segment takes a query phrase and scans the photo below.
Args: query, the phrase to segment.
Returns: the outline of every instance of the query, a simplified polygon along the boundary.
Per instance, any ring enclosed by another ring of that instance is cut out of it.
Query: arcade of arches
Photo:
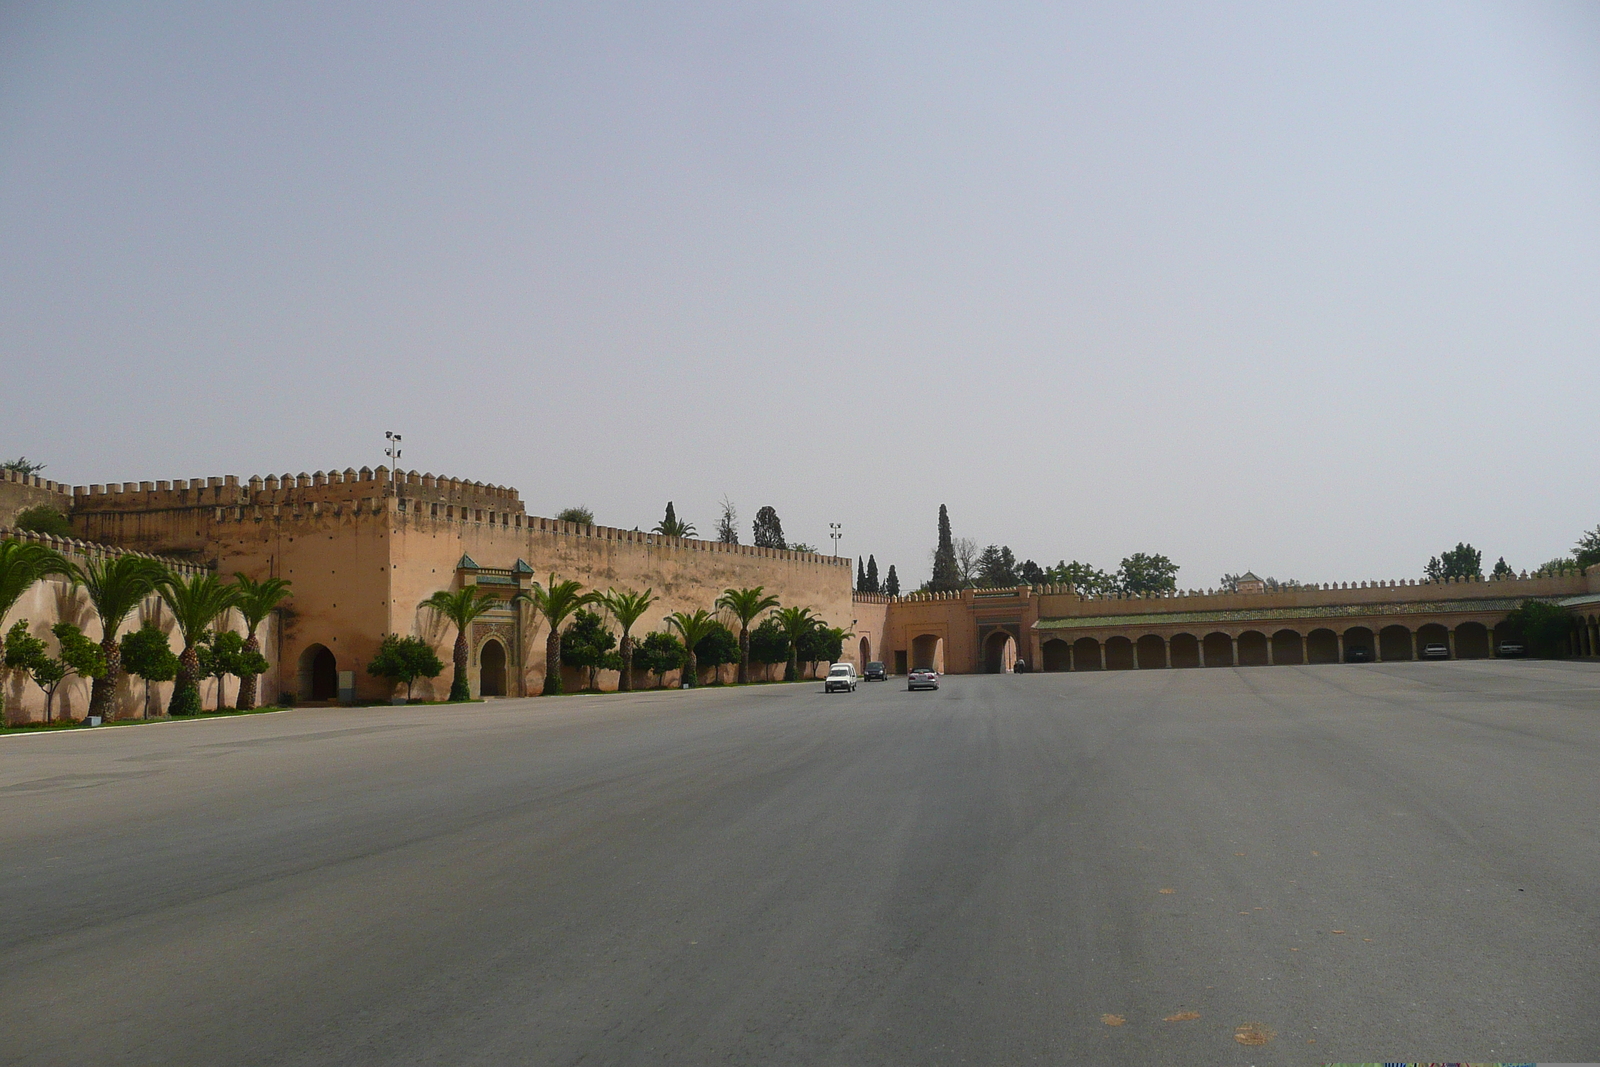
[[[1125,632],[1074,637],[1069,632],[1041,627],[1041,668],[1046,671],[1114,670],[1322,664],[1420,659],[1427,645],[1442,645],[1451,659],[1493,658],[1500,638],[1489,623],[1471,620],[1453,626],[1428,622],[1412,628],[1398,623],[1376,629],[1362,624],[1340,629],[1283,627],[1275,629],[1244,627],[1205,631],[1164,629],[1156,632]]]
[[[869,635],[877,656],[901,674],[908,666],[932,666],[951,673],[988,673],[1022,670],[1057,672],[1393,662],[1427,658],[1486,659],[1497,658],[1502,643],[1516,643],[1520,637],[1505,626],[1508,614],[1531,598],[1561,606],[1575,616],[1570,655],[1600,657],[1600,566],[1583,573],[1478,581],[1348,583],[1270,592],[1188,593],[1148,597],[1079,595],[1068,586],[975,589],[893,598],[859,598],[857,635]]]

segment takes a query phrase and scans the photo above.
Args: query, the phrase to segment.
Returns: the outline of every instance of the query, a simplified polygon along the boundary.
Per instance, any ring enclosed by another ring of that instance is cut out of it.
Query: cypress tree
[[[856,593],[862,593],[869,592],[866,575],[861,559],[858,555],[858,571],[856,581]]]
[[[865,580],[867,593],[880,593],[880,588],[878,568],[874,556],[869,554]]]
[[[884,592],[889,595],[894,596],[898,596],[900,592],[900,586],[896,571],[895,566],[891,564],[888,570],[887,577],[884,584]]]
[[[934,591],[949,591],[959,587],[959,579],[949,518],[946,506],[942,503],[939,511],[938,534],[938,546],[934,554],[932,574],[928,587]]]

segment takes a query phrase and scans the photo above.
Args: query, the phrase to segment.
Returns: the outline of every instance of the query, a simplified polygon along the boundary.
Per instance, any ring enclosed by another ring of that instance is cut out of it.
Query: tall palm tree
[[[546,649],[546,674],[542,695],[556,695],[562,691],[561,668],[561,624],[580,608],[599,602],[600,595],[594,592],[582,593],[582,582],[574,580],[558,582],[553,572],[546,587],[533,582],[531,599],[535,608],[550,625]]]
[[[34,583],[48,575],[69,573],[67,560],[57,552],[42,545],[10,539],[0,541],[0,622]],[[0,723],[4,722],[4,693],[0,690]],[[3,644],[3,628],[0,628],[0,644]]]
[[[695,646],[707,637],[718,624],[714,614],[704,609],[699,609],[691,615],[680,611],[666,617],[667,624],[678,631],[683,641],[687,656],[687,663],[683,677],[690,687],[698,683],[698,664],[695,652]]]
[[[801,639],[808,633],[822,623],[821,619],[813,614],[809,608],[788,607],[780,609],[774,614],[789,640],[789,656],[785,671],[785,681],[795,681],[798,676],[798,646]]]
[[[740,658],[737,678],[738,684],[747,684],[749,680],[749,630],[751,622],[764,611],[778,607],[780,603],[776,596],[765,595],[763,586],[739,589],[728,588],[716,602],[716,608],[728,610],[740,620],[739,640]]]
[[[260,654],[260,644],[257,633],[258,627],[283,600],[292,595],[288,588],[292,584],[289,580],[272,577],[259,581],[250,578],[241,572],[235,572],[235,606],[245,621],[247,632],[244,648],[245,653]],[[240,710],[248,710],[255,707],[257,695],[257,674],[241,675],[236,707]]]
[[[453,659],[454,672],[449,697],[452,702],[471,700],[468,676],[469,647],[467,634],[472,622],[496,606],[500,600],[495,594],[475,586],[464,586],[453,593],[441,589],[418,605],[432,610],[450,621],[457,629]]]
[[[156,589],[168,573],[164,565],[153,559],[126,554],[107,558],[88,560],[84,566],[71,565],[69,576],[74,583],[84,588],[102,626],[101,648],[105,663],[105,672],[93,680],[88,714],[109,722],[112,716],[115,689],[121,673],[121,652],[118,634],[129,614]]]
[[[613,588],[598,597],[599,601],[617,621],[623,631],[619,648],[622,667],[618,689],[626,692],[632,689],[631,679],[633,648],[630,627],[639,620],[654,602],[653,589],[648,589],[642,593],[631,590],[619,592]]]
[[[179,670],[167,713],[174,716],[196,714],[201,710],[199,687],[199,661],[196,646],[219,618],[233,607],[234,589],[211,573],[195,574],[187,580],[169,573],[159,584],[158,591],[171,612],[185,644],[179,658]]]

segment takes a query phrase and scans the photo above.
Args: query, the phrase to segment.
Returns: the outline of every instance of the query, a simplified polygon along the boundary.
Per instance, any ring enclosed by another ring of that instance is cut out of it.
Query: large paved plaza
[[[0,739],[0,1062],[11,1064],[743,1064],[1304,1063],[1356,1059],[1588,1060],[1600,1053],[1597,914],[1600,910],[1600,669],[1590,663],[1480,662],[947,678],[940,692],[909,694],[892,682],[829,697],[813,685],[496,702],[462,708],[308,709],[256,717]]]

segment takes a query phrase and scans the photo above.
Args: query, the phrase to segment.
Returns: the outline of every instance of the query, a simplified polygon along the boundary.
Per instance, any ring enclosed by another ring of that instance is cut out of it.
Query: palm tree
[[[60,553],[41,545],[9,539],[0,542],[0,622],[31,586],[47,575],[69,573],[69,565]],[[0,691],[0,725],[4,722],[4,694]]]
[[[631,678],[633,651],[631,626],[639,620],[654,602],[653,589],[648,589],[642,593],[631,590],[619,592],[613,588],[598,596],[598,600],[618,622],[622,630],[622,635],[619,650],[622,666],[618,687],[622,691],[632,690]]]
[[[290,581],[275,577],[257,581],[240,572],[235,572],[236,606],[248,627],[243,651],[248,654],[260,654],[260,647],[257,632],[259,626],[281,601],[292,595],[289,591]],[[248,710],[255,707],[257,692],[257,674],[241,675],[236,707],[240,710]]]
[[[695,652],[695,646],[707,637],[718,624],[714,615],[705,609],[699,609],[691,615],[680,611],[668,616],[666,621],[669,626],[678,630],[686,649],[687,663],[683,677],[691,687],[698,682],[698,664]]]
[[[582,583],[575,580],[557,582],[553,572],[546,587],[533,582],[531,600],[536,610],[546,619],[550,626],[546,650],[546,673],[543,695],[556,695],[562,691],[561,668],[561,640],[560,627],[565,620],[579,609],[599,601],[600,595],[594,592],[581,593]]]
[[[171,612],[185,643],[179,658],[179,670],[167,712],[174,716],[196,714],[201,710],[199,687],[199,661],[196,646],[218,619],[232,609],[235,590],[212,573],[199,573],[186,580],[168,573],[157,588]]]
[[[786,666],[784,681],[795,681],[798,676],[797,658],[799,642],[807,633],[821,624],[822,620],[813,614],[809,608],[788,607],[780,609],[774,614],[789,640],[789,658]]]
[[[697,534],[694,524],[681,520],[676,517],[673,501],[668,501],[664,519],[654,528],[652,532],[665,536],[677,538],[692,538]]]
[[[164,565],[150,558],[125,554],[101,559],[90,559],[82,568],[71,564],[69,575],[74,584],[83,586],[102,626],[101,648],[105,663],[105,672],[93,680],[88,715],[110,721],[115,690],[121,671],[121,652],[118,634],[128,615],[157,588],[168,573]]]
[[[716,602],[716,608],[728,610],[740,620],[739,640],[740,658],[737,680],[739,684],[747,684],[749,680],[749,628],[752,621],[764,611],[778,607],[780,603],[777,597],[764,594],[764,587],[738,589],[728,588]]]
[[[418,606],[428,608],[449,620],[457,629],[453,658],[454,672],[448,700],[452,702],[471,700],[468,676],[469,647],[467,634],[472,622],[496,606],[500,600],[493,593],[475,586],[465,586],[453,593],[443,590],[437,591]]]

